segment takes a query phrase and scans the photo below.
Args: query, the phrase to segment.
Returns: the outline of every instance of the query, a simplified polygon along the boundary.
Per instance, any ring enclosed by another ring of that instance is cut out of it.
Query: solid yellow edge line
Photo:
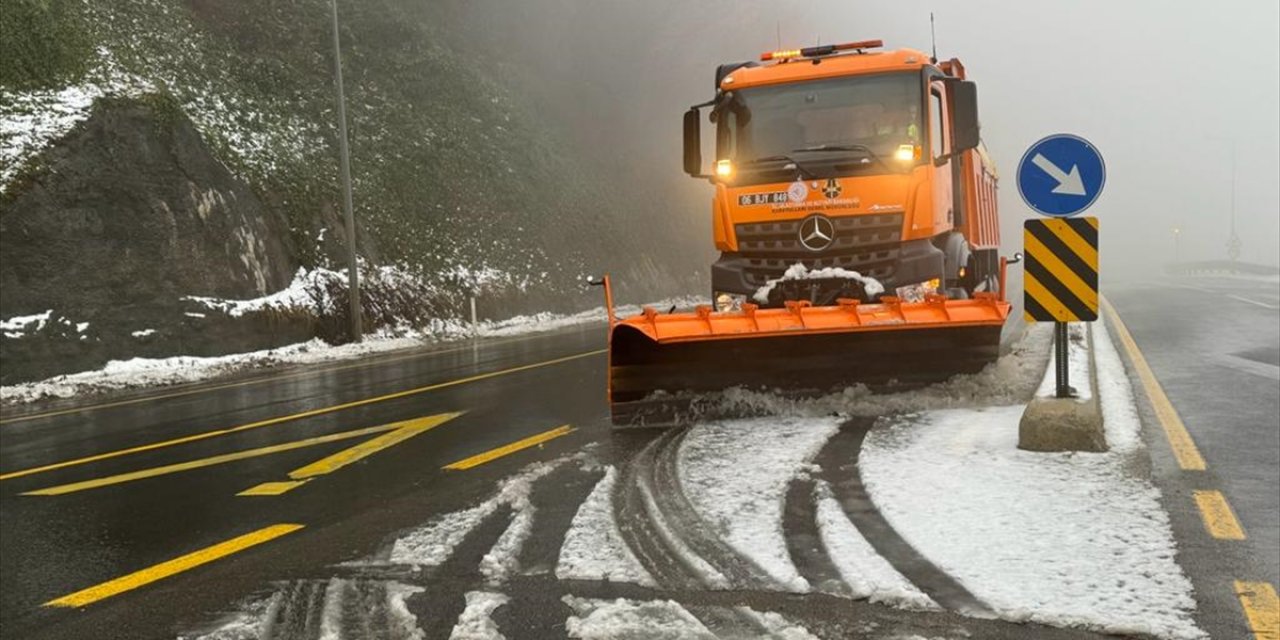
[[[1100,302],[1112,321],[1112,325],[1131,359],[1174,453],[1181,470],[1202,471],[1206,469],[1206,464],[1187,429],[1156,378],[1125,325],[1112,305],[1103,297]]]
[[[33,495],[48,496],[59,495],[160,476],[261,456],[382,432],[395,428],[395,425],[384,425],[321,436],[275,445],[151,468],[26,492],[21,495]]]
[[[1259,582],[1235,581],[1234,586],[1246,618],[1256,640],[1280,640],[1280,600],[1275,589],[1270,583]]]
[[[289,477],[294,480],[302,480],[330,473],[384,449],[388,448],[460,416],[462,412],[454,412],[394,423],[390,432],[384,434],[297,469],[289,473]]]
[[[576,430],[570,425],[565,425],[470,457],[442,467],[446,470],[464,470],[472,468],[499,458],[568,434]]]
[[[1194,490],[1194,498],[1200,511],[1207,531],[1215,538],[1226,540],[1242,540],[1247,539],[1245,533],[1237,518],[1222,492],[1214,490]]]
[[[255,422],[242,425],[100,454],[84,457],[32,468],[0,474],[0,481],[54,470],[156,449],[168,447],[214,437],[277,424],[427,392],[560,363],[606,353],[606,348],[527,365],[491,372],[403,391]]]
[[[50,601],[43,605],[51,607],[82,607],[96,602],[172,576],[304,528],[302,524],[277,524],[225,541],[203,549]]]

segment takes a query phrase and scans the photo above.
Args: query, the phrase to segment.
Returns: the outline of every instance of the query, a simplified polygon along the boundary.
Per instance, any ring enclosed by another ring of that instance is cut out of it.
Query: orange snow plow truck
[[[939,62],[916,50],[882,51],[878,40],[764,53],[758,61],[720,65],[715,74],[715,98],[689,109],[684,116],[684,171],[713,184],[712,225],[719,258],[712,266],[712,303],[682,314],[649,310],[624,320],[614,317],[607,277],[603,282],[610,311],[609,394],[614,426],[677,425],[704,411],[708,395],[732,387],[771,390],[790,395],[816,395],[858,382],[873,387],[932,384],[958,373],[975,372],[998,357],[1001,331],[1010,310],[1004,287],[1006,261],[998,254],[997,176],[980,140],[975,86],[958,60]],[[703,165],[703,116],[714,128],[714,162]]]

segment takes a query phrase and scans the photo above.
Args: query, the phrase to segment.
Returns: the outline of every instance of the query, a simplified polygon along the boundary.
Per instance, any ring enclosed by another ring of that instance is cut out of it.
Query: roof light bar
[[[840,44],[826,45],[797,49],[781,50],[763,53],[760,57],[760,61],[781,60],[804,57],[817,57],[831,54],[838,51],[859,50],[874,48],[879,48],[883,46],[882,40],[867,40]]]

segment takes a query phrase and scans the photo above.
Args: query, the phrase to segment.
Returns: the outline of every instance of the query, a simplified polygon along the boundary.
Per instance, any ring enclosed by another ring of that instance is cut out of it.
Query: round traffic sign
[[[1029,148],[1018,165],[1017,181],[1020,194],[1028,206],[1041,214],[1057,217],[1069,217],[1082,212],[1096,201],[1105,184],[1105,162],[1096,147],[1081,137],[1068,134],[1055,134],[1039,140]]]

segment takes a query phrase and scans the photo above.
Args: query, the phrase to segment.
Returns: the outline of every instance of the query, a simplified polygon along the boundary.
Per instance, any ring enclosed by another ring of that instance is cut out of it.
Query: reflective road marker
[[[568,434],[575,430],[571,425],[564,425],[554,429],[529,437],[453,463],[444,467],[445,470],[466,470],[493,460],[551,440]]]
[[[303,528],[302,524],[276,524],[214,545],[197,551],[50,601],[43,606],[52,607],[83,607],[103,599],[138,588],[288,534]]]

